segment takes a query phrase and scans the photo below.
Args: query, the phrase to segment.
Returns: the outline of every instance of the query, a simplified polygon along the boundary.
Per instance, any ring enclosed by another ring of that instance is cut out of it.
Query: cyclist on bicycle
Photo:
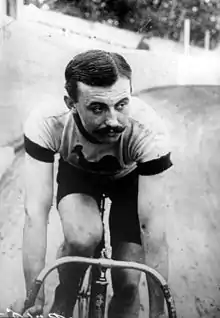
[[[60,155],[57,178],[58,187],[56,201],[65,239],[58,252],[58,257],[74,255],[91,257],[101,239],[103,230],[98,207],[102,193],[109,196],[112,202],[110,217],[111,241],[113,252],[113,259],[130,261],[143,262],[157,270],[167,279],[168,261],[165,227],[166,212],[168,208],[166,191],[167,169],[171,167],[169,138],[163,122],[153,109],[138,98],[131,95],[132,90],[131,85],[132,72],[130,66],[120,54],[107,52],[102,50],[89,50],[74,57],[68,64],[65,71],[65,88],[67,93],[64,97],[65,102],[57,110],[53,105],[32,111],[25,125],[25,169],[26,181],[25,220],[23,243],[23,263],[27,294],[33,281],[45,265],[45,261],[48,215],[52,204],[54,157],[56,153]],[[114,294],[109,307],[109,317],[138,317],[140,307],[138,290],[140,275],[139,271],[124,269],[113,269],[112,276]],[[67,264],[59,270],[59,284],[56,289],[54,302],[50,312],[55,312],[66,317],[71,316],[77,292],[77,287],[81,276],[86,270],[85,266]],[[150,317],[164,317],[164,305],[163,296],[158,285],[148,277],[151,312]],[[36,306],[28,310],[31,314],[41,313],[44,303],[44,293],[42,289]]]

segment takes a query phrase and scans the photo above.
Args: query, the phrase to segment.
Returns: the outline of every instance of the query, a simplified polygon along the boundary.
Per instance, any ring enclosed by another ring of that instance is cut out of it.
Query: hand
[[[7,315],[9,317],[16,317],[13,313],[16,314],[14,313],[21,315],[25,318],[28,318],[35,317],[38,315],[43,315],[44,301],[44,297],[40,297],[42,298],[37,298],[35,303],[34,306],[31,307],[25,310],[24,306],[25,300],[23,299],[19,299],[14,302],[10,307],[11,312],[8,312]],[[18,317],[20,316],[16,316]]]
[[[39,304],[35,304],[35,305],[28,309],[23,313],[23,317],[26,318],[30,318],[30,314],[32,317],[36,317],[38,315],[42,315],[43,313],[43,305]]]
[[[26,318],[30,318],[30,315],[34,317],[38,316],[36,315],[41,315],[43,314],[44,302],[44,294],[41,289],[41,291],[36,299],[34,306],[33,306],[29,308],[24,311],[24,307],[23,310],[23,317]]]

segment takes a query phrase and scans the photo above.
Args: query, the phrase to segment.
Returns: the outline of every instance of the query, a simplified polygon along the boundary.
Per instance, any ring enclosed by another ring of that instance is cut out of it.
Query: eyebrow
[[[123,98],[114,105],[116,106],[122,102],[129,102],[129,98],[127,97],[125,97]]]
[[[94,106],[98,104],[105,107],[109,105],[107,104],[102,102],[96,101],[91,102],[88,106],[88,108],[92,108]],[[122,102],[127,102],[130,100],[128,99],[130,98],[127,97],[123,98],[116,103],[115,106],[116,106]]]

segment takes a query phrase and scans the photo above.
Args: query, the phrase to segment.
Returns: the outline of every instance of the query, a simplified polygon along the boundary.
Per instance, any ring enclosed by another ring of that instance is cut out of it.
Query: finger
[[[22,309],[21,311],[15,310],[16,309],[9,307],[11,308],[7,308],[6,311],[4,318],[5,317],[11,317],[15,318],[15,317],[19,318],[17,317],[22,317]]]
[[[36,314],[34,315],[38,314],[38,315],[42,313],[43,311],[43,306],[39,304],[37,305],[33,306],[35,307],[30,308],[30,314]]]
[[[30,315],[29,310],[26,310],[23,314],[23,318],[30,318],[31,317],[31,313]]]
[[[25,313],[23,315],[24,318],[30,318],[32,316],[41,315],[43,312],[43,307],[40,305],[36,305],[32,307],[25,311]]]
[[[24,299],[18,299],[10,305],[8,309],[12,311],[17,313],[22,314],[24,310]]]

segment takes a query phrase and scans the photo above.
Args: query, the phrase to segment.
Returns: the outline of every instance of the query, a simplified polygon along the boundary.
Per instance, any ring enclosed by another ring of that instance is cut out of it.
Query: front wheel
[[[88,270],[82,280],[80,286],[79,290],[76,304],[73,315],[73,318],[102,318],[106,317],[107,311],[107,290],[108,282],[106,276],[106,269],[99,269],[95,267]],[[78,312],[78,317],[77,315]]]
[[[74,310],[73,314],[73,318],[88,318],[89,316],[89,306],[91,290],[91,281],[92,277],[91,272],[91,268],[88,268],[86,272],[81,281],[77,298],[77,301]]]
[[[79,296],[79,298],[77,302],[78,312],[78,318],[88,318],[89,304],[89,300],[83,297]],[[76,317],[74,314],[73,317]]]

